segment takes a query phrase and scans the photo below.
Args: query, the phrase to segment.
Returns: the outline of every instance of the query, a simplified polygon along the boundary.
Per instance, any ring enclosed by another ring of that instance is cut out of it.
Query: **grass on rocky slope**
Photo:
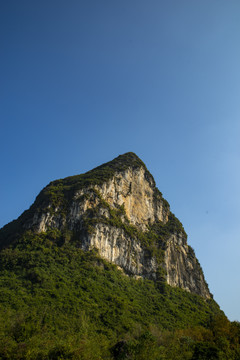
[[[112,178],[115,174],[123,171],[129,168],[136,169],[141,167],[145,169],[145,177],[155,186],[154,178],[147,169],[146,166],[136,154],[130,152],[119,156],[113,160],[99,166],[94,169],[83,174],[72,176],[66,178],[53,181],[42,190],[36,198],[35,203],[16,220],[12,221],[1,229],[0,230],[0,249],[14,241],[21,233],[22,225],[26,223],[31,217],[39,212],[41,213],[45,211],[50,212],[54,212],[57,207],[59,212],[65,217],[68,210],[69,202],[71,202],[75,194],[78,190],[96,185],[100,185]],[[155,196],[160,197],[166,209],[169,209],[169,204],[162,196],[161,192],[155,187],[155,192]]]
[[[36,199],[35,203],[17,219],[8,224],[0,230],[0,249],[10,244],[15,242],[18,237],[23,234],[23,228],[31,217],[39,212],[41,213],[45,211],[55,213],[56,206],[64,219],[68,210],[68,204],[72,199],[77,190],[92,185],[99,185],[113,177],[116,172],[122,171],[130,167],[135,168],[144,167],[146,174],[155,186],[154,180],[152,176],[148,171],[144,163],[133,153],[127,153],[118,157],[110,162],[102,165],[84,174],[74,176],[52,182],[47,187],[42,190]],[[157,224],[145,234],[138,231],[136,227],[131,225],[125,216],[126,222],[122,221],[120,215],[126,215],[124,208],[114,209],[110,208],[109,204],[103,200],[99,192],[92,188],[91,191],[94,192],[100,202],[99,206],[107,207],[110,214],[110,218],[101,219],[102,223],[108,221],[109,225],[123,228],[127,235],[137,239],[148,249],[150,254],[161,257],[161,249],[157,241],[165,239],[170,232],[181,232],[186,238],[187,236],[181,223],[171,212],[169,215],[169,220],[166,226],[160,223]],[[90,229],[91,224],[98,222],[100,219],[96,217],[96,209],[92,209],[83,216],[86,222],[85,226]],[[167,210],[169,205],[157,188],[155,188],[155,196],[160,196]]]
[[[142,167],[145,169],[146,176],[155,186],[155,182],[152,176],[147,169],[144,163],[135,154],[130,152],[119,156],[113,160],[97,167],[83,174],[72,176],[62,179],[51,182],[44,190],[42,195],[49,194],[58,198],[64,194],[68,194],[68,196],[72,196],[75,192],[83,188],[88,187],[92,185],[101,185],[105,182],[112,178],[116,173],[122,172],[130,167],[136,169]]]

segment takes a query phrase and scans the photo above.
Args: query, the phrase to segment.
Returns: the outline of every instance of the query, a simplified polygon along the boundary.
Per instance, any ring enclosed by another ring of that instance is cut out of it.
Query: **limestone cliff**
[[[0,231],[3,246],[9,241],[15,241],[10,231],[13,226],[21,233],[27,230],[39,232],[44,232],[51,228],[56,228],[68,235],[65,240],[70,242],[73,238],[77,245],[87,251],[95,247],[101,256],[107,260],[116,264],[127,274],[137,277],[143,277],[167,283],[172,286],[176,286],[200,295],[205,298],[211,297],[200,266],[191,247],[187,243],[187,236],[181,223],[170,211],[169,205],[155,185],[155,181],[142,161],[134,153],[127,153],[85,174],[70,177],[52,182],[39,194],[31,208],[27,211],[17,220]]]

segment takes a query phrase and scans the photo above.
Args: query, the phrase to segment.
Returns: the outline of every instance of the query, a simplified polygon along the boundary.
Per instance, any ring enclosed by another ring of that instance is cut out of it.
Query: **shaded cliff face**
[[[200,266],[192,249],[187,245],[187,237],[182,225],[170,211],[169,205],[155,185],[154,179],[140,159],[134,153],[128,153],[85,174],[68,178],[50,183],[39,195],[32,207],[19,218],[16,226],[21,227],[21,231],[30,230],[38,232],[44,232],[51,228],[56,228],[64,233],[68,232],[68,239],[76,241],[77,245],[87,251],[93,248],[97,249],[102,257],[120,267],[125,273],[137,277],[143,277],[162,282],[166,281],[169,285],[179,287],[207,298],[211,297]],[[3,229],[2,234],[10,233],[7,229]]]
[[[203,273],[199,263],[195,255],[194,251],[191,247],[187,245],[186,239],[181,234],[174,234],[170,236],[167,242],[165,253],[164,264],[166,271],[166,279],[168,284],[172,286],[176,286],[184,289],[190,292],[198,294],[206,298],[210,297],[209,289],[205,281]]]

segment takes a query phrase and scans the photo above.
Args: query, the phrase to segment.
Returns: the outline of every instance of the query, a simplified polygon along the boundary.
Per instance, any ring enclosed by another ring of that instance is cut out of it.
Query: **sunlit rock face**
[[[139,158],[135,154],[129,153],[121,156],[109,163],[103,165],[101,169],[115,168],[102,182],[98,174],[98,181],[94,182],[94,178],[97,168],[88,173],[93,179],[76,188],[74,177],[57,181],[43,190],[46,195],[38,197],[36,202],[43,198],[42,202],[34,207],[24,219],[23,228],[45,233],[49,228],[72,232],[79,245],[86,251],[94,248],[98,250],[100,256],[118,266],[127,274],[131,276],[147,278],[157,280],[160,267],[167,283],[172,286],[182,288],[190,292],[198,294],[207,299],[211,297],[200,265],[192,249],[187,243],[187,237],[182,227],[175,228],[169,225],[170,210],[169,205],[155,186],[155,181]],[[154,227],[157,223],[161,225],[164,232],[160,234]],[[153,244],[146,235],[155,230]],[[82,181],[79,175],[76,181]],[[160,258],[156,253],[162,253]]]
[[[98,189],[105,200],[113,207],[124,204],[125,211],[128,218],[131,223],[143,230],[147,230],[147,225],[157,221],[167,222],[169,209],[165,209],[161,197],[157,193],[152,179],[147,179],[144,168],[135,169],[130,168],[122,173],[116,174],[116,176],[108,182],[104,183],[102,187],[98,187]]]

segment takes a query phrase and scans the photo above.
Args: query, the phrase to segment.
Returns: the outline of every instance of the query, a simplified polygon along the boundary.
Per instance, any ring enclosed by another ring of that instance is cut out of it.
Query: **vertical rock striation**
[[[169,205],[155,185],[155,181],[142,161],[134,153],[127,153],[85,174],[70,177],[52,182],[39,194],[31,208],[22,215],[13,223],[6,226],[0,232],[0,238],[4,245],[10,239],[11,227],[22,229],[17,232],[29,230],[39,232],[45,232],[50,228],[55,228],[63,232],[68,231],[82,249],[87,251],[93,248],[97,249],[101,257],[117,265],[126,273],[133,276],[159,280],[159,273],[161,281],[165,280],[169,285],[179,287],[207,298],[211,297],[200,265],[192,249],[187,243],[187,236],[180,222],[170,211]]]

